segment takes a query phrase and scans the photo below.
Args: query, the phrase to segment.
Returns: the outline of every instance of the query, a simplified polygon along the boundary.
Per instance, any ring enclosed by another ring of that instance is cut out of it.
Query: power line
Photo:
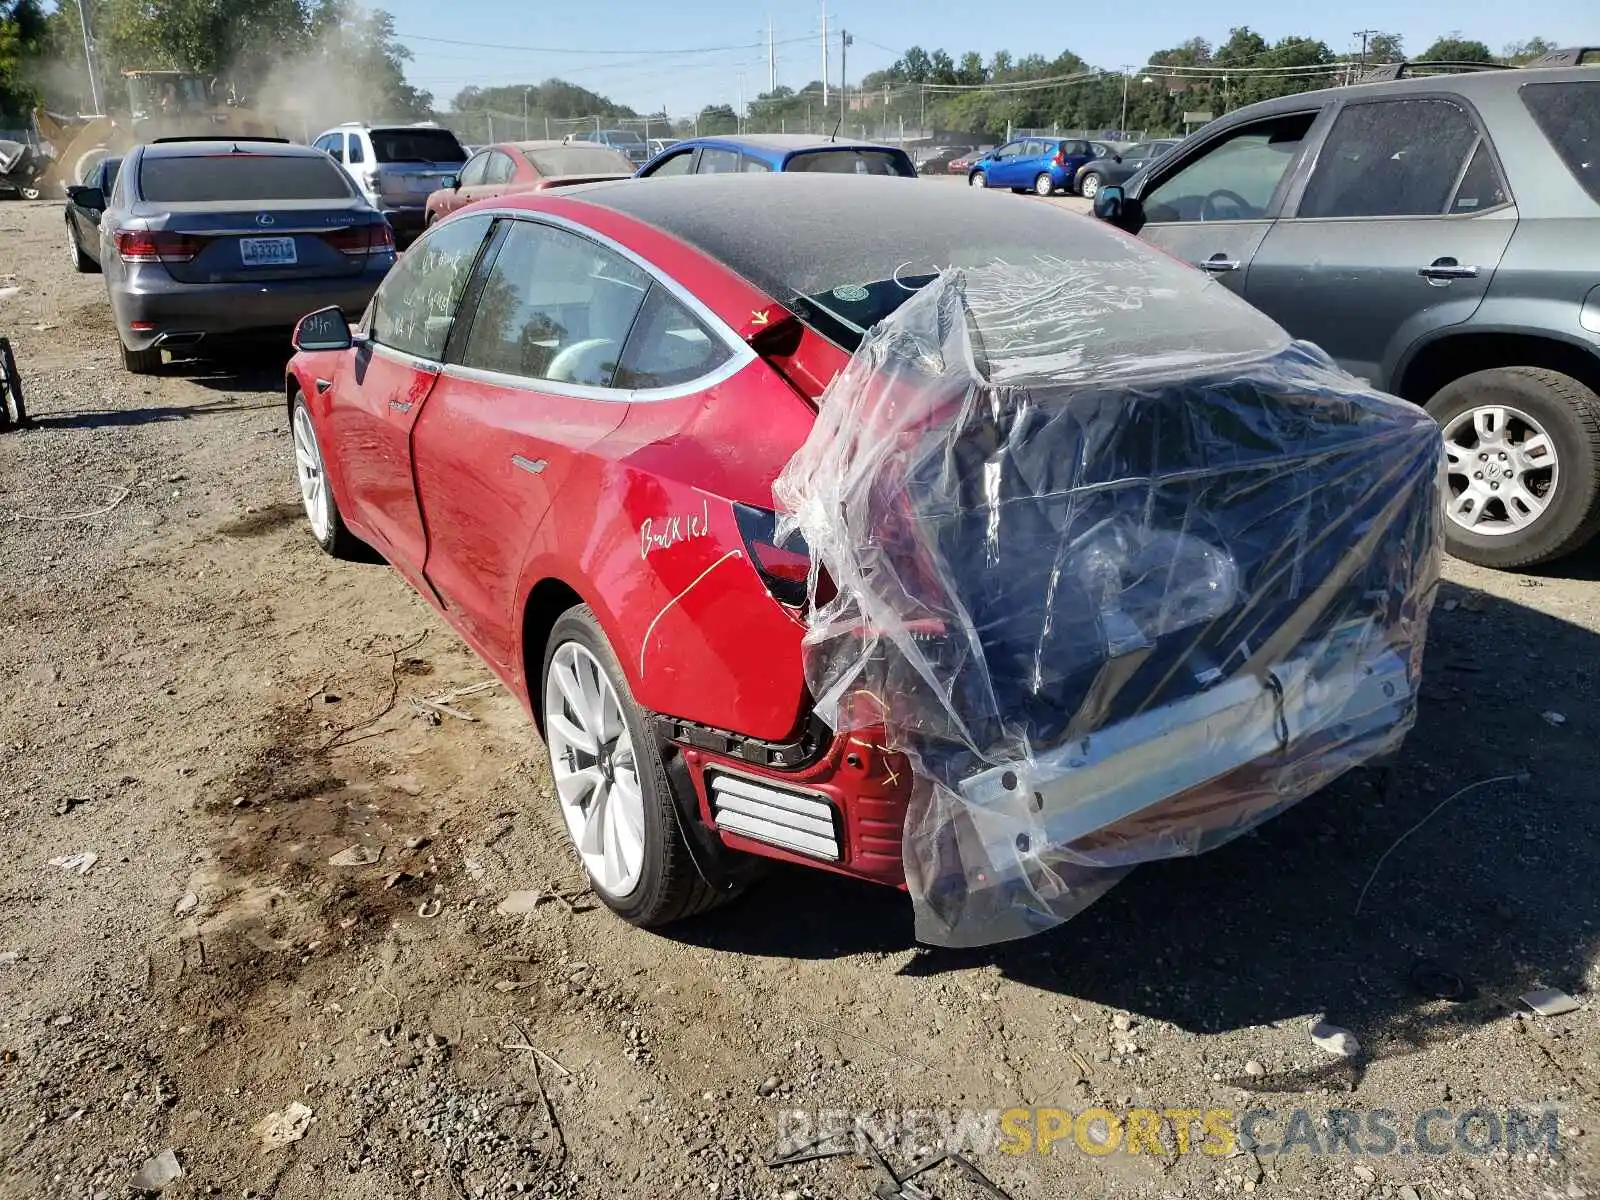
[[[440,44],[535,53],[587,55],[638,56],[684,56],[735,50],[761,49],[766,47],[766,42],[687,48],[633,50],[616,48],[599,50],[541,46],[512,45],[436,37],[399,32],[394,36],[403,41],[417,41]],[[810,36],[802,38],[778,39],[772,45],[784,45],[811,41]]]

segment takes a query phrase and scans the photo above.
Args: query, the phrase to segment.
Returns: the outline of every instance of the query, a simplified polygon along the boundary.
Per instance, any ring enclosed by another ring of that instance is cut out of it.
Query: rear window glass
[[[1522,87],[1523,100],[1542,132],[1570,171],[1593,199],[1600,203],[1600,80],[1561,83],[1531,84]]]
[[[789,172],[814,172],[879,175],[910,177],[915,176],[915,170],[905,163],[901,155],[885,151],[848,149],[801,152],[791,158],[784,168]]]
[[[632,174],[633,167],[620,152],[597,146],[570,146],[527,152],[527,158],[542,176],[553,176],[583,174]]]
[[[348,200],[353,194],[346,175],[325,157],[306,155],[296,156],[230,153],[200,156],[146,156],[140,161],[138,177],[140,195],[143,200],[160,203],[247,202],[263,200]]]
[[[376,160],[380,163],[461,163],[466,161],[467,154],[453,133],[444,129],[379,129],[369,132]]]

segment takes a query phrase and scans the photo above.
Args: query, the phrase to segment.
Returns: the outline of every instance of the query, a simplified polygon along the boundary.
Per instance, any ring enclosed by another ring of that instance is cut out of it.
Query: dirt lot
[[[37,424],[0,441],[0,940],[0,1194],[22,1197],[122,1197],[145,1160],[171,1149],[183,1173],[164,1194],[282,1197],[871,1197],[879,1177],[851,1157],[771,1171],[780,1111],[1088,1105],[1276,1110],[1256,1138],[1283,1141],[1292,1109],[1310,1109],[1310,1136],[1328,1140],[1325,1109],[1393,1110],[1401,1144],[1388,1156],[1265,1152],[1151,1153],[1090,1156],[1065,1138],[1048,1157],[980,1147],[974,1162],[1015,1197],[1264,1195],[1428,1199],[1591,1195],[1600,1181],[1600,1062],[1593,1001],[1600,936],[1596,556],[1541,576],[1495,575],[1450,564],[1436,609],[1421,718],[1388,791],[1355,776],[1214,855],[1145,869],[1056,934],[973,954],[918,949],[902,896],[800,870],[778,870],[742,902],[661,936],[627,929],[585,895],[559,827],[541,748],[514,699],[491,689],[452,702],[474,720],[431,720],[412,701],[485,681],[489,674],[392,571],[324,558],[302,528],[276,363],[182,364],[149,381],[121,373],[101,280],[71,273],[54,205],[0,206],[0,284],[21,287],[0,318],[17,347]],[[1558,1149],[1403,1154],[1418,1113],[1449,1109],[1431,1129],[1449,1143],[1455,1113],[1556,1107]],[[1515,998],[1536,984],[1566,989],[1584,1005],[1563,1017],[1524,1015]],[[1306,1019],[1320,1015],[1356,1033],[1360,1055],[1339,1060],[1311,1044]],[[258,1123],[295,1102],[312,1110],[301,1139],[265,1146]],[[1458,1000],[1438,1000],[1418,964],[1432,961],[1464,984]],[[947,1172],[924,1182],[944,1200],[987,1194]],[[514,889],[547,894],[523,915],[496,911]],[[329,865],[352,846],[381,856],[369,866]],[[83,852],[99,856],[85,874],[50,862]],[[1432,808],[1476,782],[1387,854]],[[893,1159],[938,1139],[916,1130]]]

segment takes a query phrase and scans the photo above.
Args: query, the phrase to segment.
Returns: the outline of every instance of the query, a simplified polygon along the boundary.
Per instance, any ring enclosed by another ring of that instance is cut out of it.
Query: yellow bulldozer
[[[203,74],[173,70],[123,70],[127,106],[116,113],[69,119],[36,108],[34,115],[38,136],[54,150],[50,166],[32,185],[45,195],[63,195],[66,187],[78,184],[104,157],[120,155],[133,146],[162,136],[281,137],[277,124],[253,111],[228,85]]]

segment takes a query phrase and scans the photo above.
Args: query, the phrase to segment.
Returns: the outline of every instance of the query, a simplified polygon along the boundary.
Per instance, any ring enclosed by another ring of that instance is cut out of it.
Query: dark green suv
[[[1574,551],[1600,531],[1600,53],[1587,49],[1556,52],[1532,67],[1427,74],[1408,64],[1390,66],[1371,82],[1263,101],[1220,118],[1121,187],[1101,188],[1095,212],[1209,273],[1300,337],[1316,343],[1347,370],[1424,407],[1443,425],[1448,456],[1447,547],[1457,558],[1509,569],[1545,562]]]

